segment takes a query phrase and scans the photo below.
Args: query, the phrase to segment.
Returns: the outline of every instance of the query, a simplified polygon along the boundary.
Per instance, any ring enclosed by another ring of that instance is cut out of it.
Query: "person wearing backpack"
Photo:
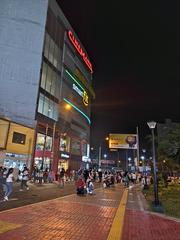
[[[14,179],[13,172],[13,168],[10,168],[8,171],[7,175],[6,176],[6,189],[4,199],[4,201],[8,201],[9,197],[13,190],[13,183]]]

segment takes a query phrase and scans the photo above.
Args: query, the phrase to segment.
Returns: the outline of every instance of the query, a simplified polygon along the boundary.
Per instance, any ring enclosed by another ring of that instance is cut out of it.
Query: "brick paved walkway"
[[[129,189],[129,196],[125,214],[123,232],[122,236],[122,240],[180,240],[180,220],[176,222],[167,218],[164,216],[159,216],[154,213],[147,212],[148,207],[145,199],[140,188],[141,187],[137,185]]]
[[[160,217],[154,214],[148,213],[143,211],[126,209],[125,217],[124,222],[124,227],[123,231],[122,240],[180,240],[180,222],[177,222]]]
[[[106,240],[108,236],[113,220],[123,192],[123,188],[120,186],[115,186],[117,187],[105,190],[100,189],[96,191],[96,195],[83,197],[77,196],[75,194],[61,198],[18,208],[6,211],[0,213],[0,219],[5,223],[18,224],[16,228],[16,224],[13,229],[9,228],[10,230],[0,234],[0,240],[52,240],[92,240]]]
[[[129,197],[127,207],[125,212],[124,225],[121,217],[117,214],[120,208],[119,206],[124,190],[122,186],[119,185],[114,188],[106,189],[107,190],[99,189],[96,190],[96,195],[81,197],[74,194],[56,199],[30,205],[2,212],[0,212],[0,240],[107,240],[110,235],[110,232],[117,227],[117,221],[122,221],[119,226],[123,226],[122,236],[120,240],[180,240],[180,222],[171,220],[142,210],[144,206],[138,203],[141,198],[136,194],[140,194],[135,189],[129,190]],[[110,238],[109,239],[115,240],[116,239]]]

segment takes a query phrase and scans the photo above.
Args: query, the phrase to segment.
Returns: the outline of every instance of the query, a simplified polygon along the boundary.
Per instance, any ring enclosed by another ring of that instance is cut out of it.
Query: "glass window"
[[[58,120],[59,115],[59,111],[58,104],[54,103],[54,115],[53,119],[56,120]]]
[[[43,134],[38,133],[37,135],[36,144],[36,150],[41,150],[42,151],[44,147],[45,137],[45,135]]]
[[[48,136],[46,138],[46,148],[45,146],[46,151],[51,151],[52,147],[52,137]]]
[[[56,44],[55,43],[54,50],[54,61],[53,65],[57,68],[58,56],[58,48]]]
[[[43,113],[43,109],[44,99],[44,95],[40,94],[39,99],[38,107],[38,111],[39,113]]]
[[[44,90],[45,89],[46,81],[46,75],[47,69],[47,65],[44,61],[43,64],[42,71],[41,82],[41,86]]]
[[[58,120],[58,115],[59,113],[58,108],[58,104],[51,100],[47,97],[42,94],[40,94],[38,106],[38,112],[52,119],[57,120]]]
[[[60,86],[60,76],[58,75],[56,75],[56,81],[55,86],[56,84],[55,91],[55,95],[58,99],[59,98]]]
[[[13,132],[13,136],[12,141],[13,143],[22,144],[24,145],[25,144],[26,136],[26,135],[21,133],[15,132]]]
[[[45,116],[49,116],[49,110],[50,112],[49,105],[49,100],[46,96],[44,99],[44,106],[43,113]]]
[[[54,45],[55,45],[53,40],[51,38],[50,42],[49,53],[49,58],[48,58],[51,63],[53,64],[53,60],[54,50]]]
[[[50,93],[51,93],[51,89],[52,79],[52,70],[48,65],[47,71],[46,86],[46,91]]]
[[[49,34],[46,32],[45,39],[44,53],[45,57],[48,59],[49,48],[50,38]]]
[[[51,89],[51,94],[54,95],[55,95],[56,81],[57,75],[53,70],[52,72],[52,76]]]

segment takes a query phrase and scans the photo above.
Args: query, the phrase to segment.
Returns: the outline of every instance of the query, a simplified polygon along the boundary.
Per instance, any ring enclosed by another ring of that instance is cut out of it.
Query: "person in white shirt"
[[[6,178],[6,186],[7,188],[5,192],[4,201],[8,201],[9,197],[13,190],[13,183],[14,179],[13,172],[13,168],[10,168],[8,171]]]
[[[29,179],[29,172],[27,167],[25,166],[21,174],[22,177],[21,182],[21,186],[20,191],[24,191],[23,190],[24,185],[28,191],[29,189],[29,185],[28,187],[27,182]]]

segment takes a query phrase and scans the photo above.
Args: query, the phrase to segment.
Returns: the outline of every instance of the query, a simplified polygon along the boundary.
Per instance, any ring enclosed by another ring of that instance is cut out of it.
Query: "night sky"
[[[99,142],[109,133],[134,133],[138,125],[140,133],[148,130],[146,123],[147,120],[154,120],[158,122],[163,122],[165,118],[171,118],[173,121],[180,122],[180,101],[179,97],[180,87],[180,16],[179,12],[178,1],[158,0],[145,1],[125,0],[102,1],[94,0],[89,1],[83,0],[60,0],[59,4],[74,30],[77,34],[88,53],[94,69],[93,80],[93,85],[96,94],[96,98],[92,106],[92,141],[94,144]]]

